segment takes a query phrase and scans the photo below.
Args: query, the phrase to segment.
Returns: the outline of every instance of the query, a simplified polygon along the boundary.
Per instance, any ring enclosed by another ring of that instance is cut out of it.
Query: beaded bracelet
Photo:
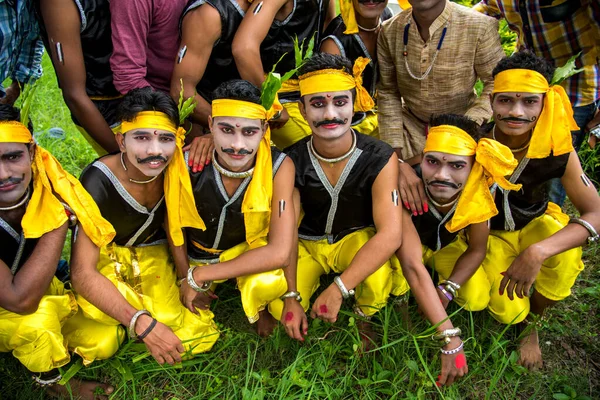
[[[454,349],[448,350],[444,350],[442,347],[440,350],[441,353],[445,355],[451,355],[455,354],[459,352],[463,349],[464,343],[461,341],[460,345]]]
[[[143,332],[139,335],[137,337],[138,340],[142,340],[146,338],[152,330],[153,330],[157,323],[157,320],[153,318],[152,321],[145,331]]]
[[[442,285],[438,285],[437,287],[445,296],[449,301],[453,301],[453,295],[448,292]]]

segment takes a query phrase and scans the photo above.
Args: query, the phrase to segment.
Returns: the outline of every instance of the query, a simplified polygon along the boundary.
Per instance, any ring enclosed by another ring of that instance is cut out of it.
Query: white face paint
[[[128,164],[132,166],[146,176],[151,177],[159,175],[167,167],[173,156],[176,150],[176,141],[175,136],[172,132],[149,128],[151,129],[134,129],[127,132],[124,136],[123,145]]]
[[[353,102],[352,93],[349,89],[345,91],[329,92],[316,93],[304,96],[301,101],[300,109],[302,114],[307,121],[314,135],[324,139],[336,139],[344,135],[350,129],[353,115]]]
[[[213,118],[209,118],[209,123],[219,164],[231,171],[236,172],[245,171],[252,168],[259,145],[265,132],[265,123],[258,119],[252,119],[237,117],[230,117],[220,116]]]
[[[442,203],[447,203],[453,200],[461,192],[465,185],[472,168],[474,156],[461,156],[439,152],[426,152],[421,163],[422,177],[425,185],[429,193],[435,201]]]
[[[0,143],[0,207],[8,207],[17,204],[24,196],[32,178],[32,155],[26,144],[20,143]]]

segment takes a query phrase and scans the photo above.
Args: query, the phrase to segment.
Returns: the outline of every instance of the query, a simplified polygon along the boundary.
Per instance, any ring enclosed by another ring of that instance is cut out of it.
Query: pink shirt
[[[110,5],[113,52],[110,61],[115,86],[123,95],[133,89],[149,86],[168,93],[170,89],[170,81],[179,44],[179,38],[178,25],[180,17],[186,4],[186,0],[111,0]]]

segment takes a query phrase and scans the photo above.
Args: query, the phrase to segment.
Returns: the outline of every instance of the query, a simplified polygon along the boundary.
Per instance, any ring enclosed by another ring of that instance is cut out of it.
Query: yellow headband
[[[441,125],[429,129],[424,152],[439,152],[463,156],[470,156],[475,155],[475,161],[458,201],[453,217],[445,226],[450,232],[454,232],[476,223],[484,222],[498,213],[493,197],[490,192],[490,187],[494,182],[506,190],[518,190],[522,186],[510,183],[505,177],[512,174],[518,163],[509,148],[494,140],[483,138],[477,142],[463,130],[455,126]]]
[[[556,156],[568,153],[574,150],[571,137],[571,131],[579,129],[573,117],[573,111],[569,100],[564,89],[559,85],[550,86],[544,76],[535,71],[527,69],[510,69],[498,73],[494,80],[494,87],[493,94],[517,92],[545,94],[544,105],[533,131],[527,157],[532,158],[544,158],[552,154]]]
[[[31,133],[27,127],[21,123],[16,121],[0,121],[0,142],[5,143],[33,143],[33,138]]]
[[[112,225],[102,217],[99,209],[93,199],[77,179],[64,170],[58,161],[46,150],[37,145],[32,165],[33,179],[33,191],[25,213],[21,222],[25,238],[38,238],[45,234],[62,226],[67,220],[65,209],[57,195],[72,209],[83,229],[93,242],[100,247],[109,243],[115,235]],[[0,122],[0,142],[25,143],[33,143],[33,138],[26,126],[19,122],[13,121]]]
[[[165,170],[164,189],[167,212],[169,233],[174,246],[181,246],[184,242],[182,228],[189,227],[205,230],[206,226],[197,212],[190,179],[182,150],[185,137],[185,130],[181,127],[177,127],[165,113],[154,111],[145,111],[137,114],[133,122],[121,121],[121,133],[126,133],[134,129],[159,129],[174,133],[176,137],[176,148],[172,160]]]
[[[366,90],[362,85],[362,74],[365,68],[370,62],[369,58],[362,57],[357,58],[353,67],[353,76],[341,70],[331,69],[327,69],[309,72],[299,77],[300,94],[303,96],[317,93],[342,91],[349,90],[356,88],[356,97],[354,101],[354,111],[369,111],[373,109],[374,105],[374,101]]]
[[[270,220],[273,185],[271,148],[270,143],[270,129],[267,123],[265,132],[257,151],[253,176],[244,196],[242,204],[242,211],[244,215],[246,239],[251,248],[266,244],[264,240],[267,236]],[[217,99],[212,101],[212,117],[234,117],[252,119],[269,120],[283,108],[277,99],[269,110],[265,110],[261,105],[245,101],[228,99]]]

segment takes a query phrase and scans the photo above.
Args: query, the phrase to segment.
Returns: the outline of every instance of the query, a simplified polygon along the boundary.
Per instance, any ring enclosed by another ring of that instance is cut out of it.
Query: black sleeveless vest
[[[0,247],[0,258],[10,269],[14,276],[29,258],[38,242],[39,238],[33,239],[26,239],[25,240],[21,226],[17,231],[4,220],[0,217],[0,243],[3,243]]]
[[[229,197],[222,182],[220,173],[213,167],[211,162],[202,172],[190,173],[191,180],[198,213],[205,223],[207,229],[203,231],[198,229],[186,228],[188,256],[197,260],[215,259],[219,255],[207,252],[193,245],[192,241],[200,244],[203,248],[218,250],[226,250],[246,241],[246,235],[244,217],[242,211],[242,205],[245,193],[252,177],[245,178],[233,195]],[[273,146],[271,150],[273,165],[273,177],[286,156]]]
[[[116,245],[130,247],[153,244],[166,239],[166,234],[162,227],[166,210],[164,197],[150,210],[140,204],[128,193],[109,168],[97,160],[85,168],[81,175],[80,180],[85,189],[89,192],[98,206],[103,217],[110,222],[116,231],[116,235],[113,241]]]
[[[295,185],[299,190],[302,204],[305,214],[299,229],[299,237],[309,240],[319,240],[327,237],[329,243],[335,243],[351,232],[367,227],[374,226],[372,211],[372,187],[376,178],[387,163],[393,153],[393,149],[387,144],[377,139],[355,132],[357,142],[356,149],[350,158],[335,187],[331,186],[318,161],[308,148],[309,136],[286,149],[286,153],[294,162],[296,168]]]
[[[214,45],[203,76],[196,88],[197,92],[208,101],[212,101],[212,92],[222,83],[234,79],[241,79],[233,57],[231,47],[236,32],[245,14],[243,10],[235,0],[190,0],[183,12],[180,23],[180,35],[185,17],[188,13],[204,4],[212,7],[218,11],[221,19],[221,36]]]

